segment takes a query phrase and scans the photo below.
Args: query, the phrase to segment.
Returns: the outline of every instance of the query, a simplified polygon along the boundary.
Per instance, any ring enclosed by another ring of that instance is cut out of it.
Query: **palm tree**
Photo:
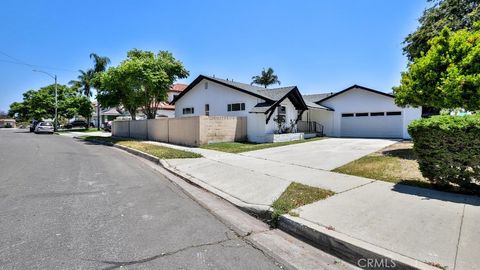
[[[94,62],[94,72],[96,73],[100,73],[105,71],[108,64],[110,64],[110,60],[108,57],[104,57],[100,56],[95,53],[91,53],[90,56],[90,57]]]
[[[92,97],[91,87],[92,81],[94,74],[94,70],[92,69],[88,69],[87,71],[79,70],[80,74],[80,75],[77,76],[77,80],[71,80],[68,84],[74,87],[82,94],[88,97]]]
[[[274,84],[281,84],[279,80],[278,81],[278,76],[274,74],[274,70],[272,68],[268,68],[266,71],[265,68],[262,71],[260,76],[253,76],[251,85],[256,84],[264,86],[266,89],[267,87],[268,86]]]
[[[89,99],[92,95],[91,88],[92,80],[94,76],[94,70],[92,69],[88,69],[87,71],[79,70],[80,74],[80,75],[77,76],[77,80],[71,80],[68,84],[75,88],[82,94],[88,97]],[[90,117],[88,117],[87,120],[88,125],[90,125]]]
[[[105,71],[107,67],[108,64],[110,64],[110,59],[107,57],[102,57],[95,53],[90,53],[90,58],[94,61],[93,76],[94,76]],[[100,130],[100,105],[97,99],[97,130]],[[97,85],[99,81],[94,81],[94,85],[93,86],[98,89],[101,86]]]

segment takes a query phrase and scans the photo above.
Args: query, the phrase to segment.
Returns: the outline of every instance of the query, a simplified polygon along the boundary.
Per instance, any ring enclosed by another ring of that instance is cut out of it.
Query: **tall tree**
[[[55,85],[51,84],[38,90],[30,90],[23,93],[23,102],[15,102],[10,105],[9,115],[15,116],[23,121],[34,119],[54,118],[55,109]],[[58,95],[58,113],[59,117],[70,118],[78,114],[86,117],[87,115],[92,113],[92,108],[90,105],[90,110],[84,107],[85,104],[90,102],[88,98],[79,94],[76,89],[63,85],[58,85],[57,89]]]
[[[263,69],[260,75],[253,76],[251,84],[255,84],[264,86],[266,88],[270,85],[277,84],[281,85],[280,84],[282,83],[278,80],[278,76],[274,74],[274,70],[273,69],[269,67],[267,70]]]
[[[94,70],[92,69],[88,69],[87,71],[79,70],[80,74],[80,75],[77,76],[77,80],[71,80],[68,84],[75,88],[82,94],[88,97],[91,97],[92,95],[91,89],[92,85],[92,81],[94,74]]]
[[[94,72],[96,73],[100,73],[105,71],[110,63],[111,62],[109,58],[107,57],[99,56],[99,55],[95,53],[91,53],[90,56],[90,57],[94,62]]]
[[[165,51],[161,51],[156,54],[152,52],[134,49],[128,52],[127,57],[118,67],[111,68],[99,77],[99,80],[95,80],[99,85],[100,92],[104,101],[109,101],[110,104],[115,103],[121,104],[130,111],[133,119],[137,108],[140,108],[149,119],[154,119],[160,102],[167,101],[167,92],[172,84],[178,79],[185,78],[190,74],[180,61],[174,58],[170,52]]]
[[[420,26],[413,32],[406,37],[404,41],[405,46],[403,49],[405,54],[410,61],[422,56],[422,53],[426,53],[430,47],[429,40],[438,35],[443,28],[447,27],[454,31],[462,29],[471,30],[475,22],[480,20],[480,0],[428,0],[428,2],[432,3],[432,6],[424,11],[422,16],[419,19]]]
[[[473,111],[480,110],[480,22],[474,25],[474,30],[470,31],[464,29],[454,32],[445,27],[438,36],[429,41],[429,49],[425,55],[417,58],[408,66],[408,70],[402,73],[400,86],[394,88],[395,100],[398,105],[428,106],[436,108],[448,109],[461,108]]]

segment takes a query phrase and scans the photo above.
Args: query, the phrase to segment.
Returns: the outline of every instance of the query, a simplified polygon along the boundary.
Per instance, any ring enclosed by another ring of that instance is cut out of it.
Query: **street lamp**
[[[38,72],[43,73],[49,76],[54,79],[55,83],[55,112],[54,125],[54,129],[55,133],[57,131],[58,117],[57,110],[58,112],[58,101],[57,84],[57,75],[53,75],[47,72],[40,70],[33,70],[33,72]]]

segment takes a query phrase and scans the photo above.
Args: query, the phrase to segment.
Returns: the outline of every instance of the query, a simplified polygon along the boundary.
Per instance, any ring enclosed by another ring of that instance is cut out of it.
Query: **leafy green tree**
[[[24,93],[22,102],[15,102],[10,105],[9,115],[15,116],[23,121],[26,121],[36,119],[54,118],[55,106],[55,85],[54,84],[35,90],[30,90]],[[77,115],[81,115],[85,117],[92,113],[92,107],[90,105],[89,109],[84,107],[86,103],[91,103],[87,97],[79,95],[76,89],[63,85],[58,85],[58,113],[59,117],[67,118],[71,118]]]
[[[130,113],[133,120],[137,109],[140,108],[149,119],[154,119],[160,102],[167,101],[167,92],[172,84],[178,79],[185,78],[190,74],[180,61],[174,58],[170,52],[165,51],[161,51],[156,54],[152,52],[135,49],[129,51],[125,60],[117,67],[109,69],[95,80],[99,85],[99,92],[100,100],[112,105],[123,105]]]
[[[111,67],[106,71],[97,75],[94,80],[99,87],[97,90],[97,100],[102,104],[110,107],[121,106],[130,113],[133,120],[136,119],[137,110],[141,101],[141,97],[134,84],[132,84],[129,72],[124,68],[126,67],[121,65],[117,67]]]
[[[404,53],[410,61],[422,56],[422,53],[426,53],[430,47],[429,40],[438,35],[443,28],[447,27],[455,31],[462,29],[472,30],[473,28],[474,22],[480,20],[480,1],[476,0],[427,0],[433,4],[431,7],[425,10],[423,14],[419,19],[420,26],[413,32],[406,37],[404,41]]]
[[[274,70],[271,68],[266,69],[268,70],[263,69],[260,75],[253,76],[251,84],[255,84],[264,86],[266,88],[270,85],[277,84],[281,85],[280,84],[282,83],[278,80],[278,76],[274,74]]]
[[[395,101],[399,105],[427,106],[446,109],[463,108],[467,110],[474,111],[480,109],[480,23],[475,25],[474,30],[470,31],[464,29],[454,32],[447,28],[443,29],[438,36],[429,41],[430,48],[424,56],[415,59],[408,67],[408,71],[402,73],[401,83],[399,87],[394,87]]]

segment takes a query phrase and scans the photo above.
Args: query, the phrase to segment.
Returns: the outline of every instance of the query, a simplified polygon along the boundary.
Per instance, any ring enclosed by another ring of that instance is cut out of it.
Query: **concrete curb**
[[[300,218],[287,215],[279,217],[278,225],[280,229],[288,233],[303,239],[322,250],[335,256],[351,264],[358,265],[366,269],[382,269],[386,268],[395,269],[413,269],[438,270],[439,268],[429,265],[425,263],[402,255],[354,238]],[[361,266],[369,264],[367,260],[371,260],[375,264],[383,264],[383,267],[363,267]]]
[[[429,265],[425,263],[399,254],[351,237],[300,218],[287,215],[282,215],[278,221],[278,228],[283,231],[289,234],[304,240],[320,249],[341,259],[351,264],[359,266],[360,261],[365,264],[365,268],[360,264],[360,268],[369,269],[413,269],[438,270],[439,268]],[[157,164],[170,173],[195,186],[212,193],[222,198],[231,203],[241,210],[263,219],[269,219],[272,211],[271,207],[262,205],[257,205],[246,203],[191,176],[178,171],[170,166],[167,161],[137,150],[127,147],[107,142],[96,140],[86,140],[95,143],[115,147],[150,161]],[[373,263],[383,263],[382,267],[367,267],[368,260],[373,260]],[[74,138],[83,140],[82,138],[74,137]]]

